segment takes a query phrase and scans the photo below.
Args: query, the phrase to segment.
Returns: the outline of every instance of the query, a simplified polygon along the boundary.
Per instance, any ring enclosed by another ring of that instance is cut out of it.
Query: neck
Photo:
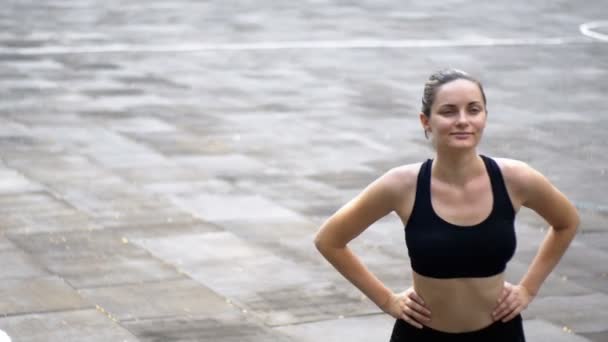
[[[452,184],[465,184],[479,174],[484,172],[484,166],[475,149],[471,150],[459,152],[451,151],[444,153],[437,151],[436,157],[433,164],[432,174],[443,181]]]

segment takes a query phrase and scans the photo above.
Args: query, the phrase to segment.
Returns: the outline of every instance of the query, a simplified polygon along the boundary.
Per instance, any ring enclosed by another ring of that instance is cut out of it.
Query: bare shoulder
[[[525,186],[530,185],[529,182],[533,181],[534,177],[541,174],[526,163],[522,161],[513,159],[505,158],[492,158],[497,162],[506,181],[511,184],[517,187]]]
[[[526,195],[525,193],[527,180],[530,167],[527,163],[518,160],[507,158],[493,158],[500,168],[506,187],[516,212],[525,200]]]
[[[563,193],[556,188],[544,175],[532,167],[525,163],[517,160],[502,158],[495,158],[503,174],[507,187],[511,186],[514,191],[518,193],[521,204],[535,211],[539,214],[556,229],[565,227],[578,226],[579,222],[578,214],[576,209]]]
[[[393,209],[405,222],[409,216],[411,212],[415,198],[416,187],[418,176],[422,163],[414,163],[396,167],[388,171],[382,178],[385,183],[386,188],[391,192],[394,205]]]
[[[422,163],[414,163],[400,166],[393,168],[386,172],[380,179],[392,190],[402,194],[403,193],[415,189],[420,168]]]
[[[528,164],[522,161],[506,158],[494,158],[500,168],[508,190],[513,200],[515,200],[514,204],[519,203],[525,205],[525,203],[533,192],[548,188],[552,186],[545,176]]]

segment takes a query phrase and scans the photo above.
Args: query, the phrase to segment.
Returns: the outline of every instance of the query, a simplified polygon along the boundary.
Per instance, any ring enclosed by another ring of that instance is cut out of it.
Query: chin
[[[449,144],[447,147],[454,150],[466,150],[475,149],[477,146],[477,144],[468,142],[467,143],[455,144]]]

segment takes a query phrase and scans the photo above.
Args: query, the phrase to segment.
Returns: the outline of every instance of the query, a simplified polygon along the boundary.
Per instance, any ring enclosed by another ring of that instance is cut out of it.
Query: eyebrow
[[[456,105],[452,104],[444,104],[439,106],[441,107],[439,108],[448,108],[457,107]],[[467,104],[467,106],[474,105],[482,105],[482,102],[478,101],[472,101]]]

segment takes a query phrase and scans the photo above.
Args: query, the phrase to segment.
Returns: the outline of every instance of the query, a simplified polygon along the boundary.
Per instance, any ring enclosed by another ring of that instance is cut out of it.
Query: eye
[[[473,114],[477,114],[481,112],[482,111],[481,108],[477,107],[472,107],[469,111]]]

